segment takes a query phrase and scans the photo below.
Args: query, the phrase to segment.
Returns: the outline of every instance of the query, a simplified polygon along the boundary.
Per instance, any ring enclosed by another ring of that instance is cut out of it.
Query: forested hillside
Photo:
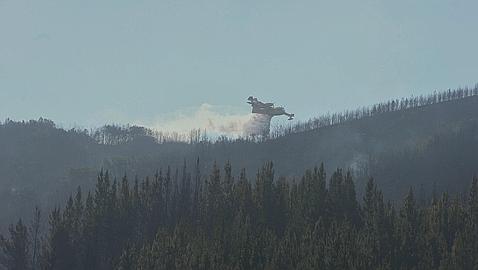
[[[22,216],[28,216],[35,205],[47,209],[61,202],[80,185],[85,190],[94,187],[96,175],[102,168],[109,171],[111,178],[121,179],[125,174],[131,179],[141,179],[169,166],[173,172],[181,169],[184,163],[191,167],[199,159],[199,167],[205,172],[211,170],[215,160],[219,165],[229,161],[239,168],[245,168],[249,174],[254,174],[264,162],[272,161],[276,166],[276,174],[292,179],[308,168],[326,161],[331,172],[338,167],[350,169],[357,186],[357,192],[362,196],[368,177],[373,176],[387,199],[401,200],[411,185],[425,197],[430,198],[432,191],[458,193],[464,192],[468,187],[468,180],[477,172],[478,148],[477,126],[478,122],[478,87],[435,93],[425,96],[393,100],[347,112],[324,115],[306,122],[276,129],[269,139],[234,139],[220,138],[213,142],[195,131],[185,138],[175,134],[164,134],[139,127],[106,126],[94,131],[66,130],[56,127],[54,123],[48,120],[21,122],[6,120],[0,126],[0,227],[5,228],[8,223]]]
[[[185,167],[177,174],[169,170],[159,172],[153,177],[131,183],[127,178],[112,180],[107,172],[99,174],[95,189],[87,193],[79,191],[68,199],[65,207],[55,209],[49,215],[48,233],[41,238],[38,234],[39,214],[30,227],[22,219],[10,227],[9,233],[0,238],[1,258],[0,263],[8,269],[69,269],[105,269],[349,269],[475,269],[478,265],[478,180],[474,178],[466,195],[462,197],[451,196],[447,193],[437,194],[429,201],[418,202],[411,188],[398,207],[386,202],[372,178],[367,183],[363,198],[357,198],[351,173],[338,169],[327,179],[324,166],[306,171],[298,181],[275,177],[272,163],[265,164],[252,179],[243,171],[235,178],[228,162],[222,170],[214,165],[203,179],[199,166],[190,171]]]

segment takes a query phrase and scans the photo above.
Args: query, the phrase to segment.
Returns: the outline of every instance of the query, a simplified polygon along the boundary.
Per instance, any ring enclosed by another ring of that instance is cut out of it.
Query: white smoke
[[[159,131],[168,132],[176,132],[180,134],[186,134],[190,131],[196,129],[206,130],[208,134],[219,135],[225,135],[234,137],[243,136],[268,134],[270,131],[271,116],[266,115],[247,113],[228,113],[228,111],[238,111],[235,108],[215,106],[206,103],[195,109],[191,109],[175,113],[171,115],[163,116],[159,118],[151,124],[145,126],[149,126]]]

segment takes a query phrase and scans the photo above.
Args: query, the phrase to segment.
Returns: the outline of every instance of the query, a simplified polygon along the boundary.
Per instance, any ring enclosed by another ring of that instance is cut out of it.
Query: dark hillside
[[[406,193],[410,185],[418,187],[425,185],[430,191],[435,182],[439,191],[449,190],[455,192],[462,191],[467,188],[468,182],[461,182],[461,179],[470,179],[478,170],[478,133],[478,96],[399,111],[394,111],[315,130],[290,135],[255,145],[236,146],[233,144],[226,147],[215,146],[218,160],[229,160],[241,167],[250,168],[255,171],[254,164],[271,160],[275,162],[279,175],[295,176],[308,167],[325,161],[331,168],[344,167],[352,169],[359,177],[359,181],[364,182],[369,175],[375,177],[387,197],[397,199]],[[460,168],[460,175],[456,175],[456,168]]]
[[[277,157],[278,167],[287,168],[290,163],[290,168],[296,167],[300,164],[317,163],[325,160],[334,167],[344,167],[359,168],[368,163],[371,158],[377,158],[379,154],[399,152],[410,149],[422,148],[438,136],[444,136],[454,134],[460,131],[465,132],[473,132],[473,129],[461,130],[467,127],[472,127],[478,123],[478,96],[468,98],[399,111],[390,112],[312,131],[289,135],[263,145],[265,155]],[[291,172],[286,168],[284,173]]]
[[[396,199],[402,197],[410,186],[437,187],[438,191],[449,190],[457,193],[468,187],[470,177],[477,171],[478,144],[475,128],[478,124],[478,89],[474,89],[472,95],[458,95],[453,98],[455,92],[446,92],[433,97],[433,102],[420,101],[422,105],[410,106],[407,100],[400,103],[403,108],[398,109],[398,102],[386,103],[389,110],[374,106],[368,113],[360,117],[350,117],[343,121],[330,121],[316,129],[310,128],[284,134],[262,142],[254,142],[250,140],[220,140],[214,143],[197,141],[196,143],[170,142],[156,143],[147,130],[137,127],[106,141],[104,136],[75,130],[67,131],[57,128],[51,121],[45,120],[22,122],[7,121],[0,126],[0,192],[1,196],[0,223],[4,224],[30,212],[34,204],[53,205],[62,200],[80,185],[84,188],[90,188],[95,182],[95,176],[101,168],[109,170],[112,176],[120,178],[125,174],[142,178],[170,165],[173,170],[182,168],[184,161],[191,168],[199,157],[201,172],[209,172],[214,162],[223,163],[228,160],[234,164],[235,175],[242,168],[246,168],[248,175],[254,175],[260,165],[268,161],[274,161],[277,174],[290,177],[298,176],[306,169],[325,162],[330,170],[339,167],[350,168],[355,172],[359,192],[366,178],[373,176],[388,198]]]

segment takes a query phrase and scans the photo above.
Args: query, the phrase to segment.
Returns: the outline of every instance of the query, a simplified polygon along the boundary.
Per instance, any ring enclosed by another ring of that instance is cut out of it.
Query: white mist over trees
[[[177,133],[182,136],[189,134],[191,130],[200,130],[205,131],[211,135],[235,137],[243,137],[269,135],[271,128],[271,116],[267,115],[247,113],[230,113],[237,109],[234,108],[212,105],[204,103],[197,109],[193,111],[177,113],[168,117],[167,119],[161,119],[150,125],[146,124],[146,126],[151,126],[152,129],[158,130],[164,133]]]

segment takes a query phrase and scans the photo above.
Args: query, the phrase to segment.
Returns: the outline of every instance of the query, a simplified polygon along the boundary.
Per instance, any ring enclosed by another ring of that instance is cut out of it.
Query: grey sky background
[[[330,111],[340,111],[392,98],[414,95],[461,86],[472,86],[478,82],[478,1],[370,1],[285,1],[235,0],[180,1],[158,0],[151,1],[97,0],[68,1],[62,0],[0,0],[0,119],[36,119],[42,116],[66,126],[76,125],[89,127],[111,122],[141,124],[157,127],[179,128],[198,123],[193,115],[206,111],[204,117],[241,116],[250,112],[245,100],[250,94],[283,105],[302,120]]]

